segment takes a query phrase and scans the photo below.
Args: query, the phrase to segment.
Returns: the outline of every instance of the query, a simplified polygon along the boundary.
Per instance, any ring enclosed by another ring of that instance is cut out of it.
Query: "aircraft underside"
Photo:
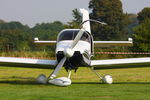
[[[73,70],[71,69],[75,70],[76,73],[76,70],[79,68],[77,67],[83,66],[81,67],[85,67],[89,66],[90,62],[90,60],[87,56],[86,57],[84,53],[84,55],[79,52],[80,51],[75,51],[74,55],[70,58],[66,58],[68,59],[66,60],[64,66],[67,71],[69,70]],[[64,56],[64,53],[61,51],[60,51],[56,54],[57,58],[57,60],[59,63]]]

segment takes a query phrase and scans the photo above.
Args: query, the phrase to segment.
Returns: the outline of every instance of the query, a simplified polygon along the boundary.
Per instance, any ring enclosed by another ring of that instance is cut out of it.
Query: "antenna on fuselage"
[[[98,23],[103,25],[107,25],[107,23],[101,22],[97,20],[91,19],[83,21],[80,25],[81,25],[81,26],[85,23],[89,21]]]

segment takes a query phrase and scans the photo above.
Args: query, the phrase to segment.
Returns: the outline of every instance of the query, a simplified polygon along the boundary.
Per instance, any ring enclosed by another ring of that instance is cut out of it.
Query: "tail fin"
[[[87,22],[83,23],[83,28],[90,33],[91,33],[90,21],[88,21],[86,20],[89,20],[89,14],[88,10],[84,9],[80,9],[80,11],[82,14],[82,22],[86,21],[87,21]]]

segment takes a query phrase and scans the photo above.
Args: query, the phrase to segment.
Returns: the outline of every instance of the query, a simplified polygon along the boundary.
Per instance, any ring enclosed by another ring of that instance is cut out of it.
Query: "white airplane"
[[[94,21],[104,25],[107,25],[104,23],[89,19],[89,13],[88,11],[84,9],[80,9],[81,14],[82,12],[83,17],[83,21],[81,25],[81,29],[65,29],[60,32],[57,38],[57,41],[39,41],[36,37],[34,43],[40,44],[55,45],[56,43],[56,52],[55,50],[56,56],[56,60],[52,60],[32,59],[23,58],[7,57],[0,57],[0,65],[7,66],[23,67],[38,68],[46,68],[48,69],[53,68],[54,70],[50,75],[48,78],[44,75],[40,75],[36,80],[40,83],[49,83],[60,86],[66,86],[71,85],[71,81],[70,77],[71,73],[71,69],[76,71],[79,67],[90,67],[96,74],[105,83],[111,84],[113,81],[112,77],[110,75],[106,75],[102,77],[93,69],[107,69],[122,68],[143,67],[148,67],[150,64],[150,57],[140,58],[134,58],[118,59],[98,60],[91,60],[92,56],[94,56],[94,46],[99,47],[120,46],[132,46],[133,42],[131,38],[130,37],[128,41],[93,41],[93,37],[91,33],[90,22],[90,21]],[[63,66],[69,73],[68,77],[65,77],[55,78]]]

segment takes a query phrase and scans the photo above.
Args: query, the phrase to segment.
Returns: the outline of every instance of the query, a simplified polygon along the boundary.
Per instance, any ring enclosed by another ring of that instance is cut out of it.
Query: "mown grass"
[[[125,69],[105,70],[97,71],[103,75],[105,74],[109,74],[113,76],[114,80],[114,84],[109,85],[101,83],[99,78],[88,68],[78,68],[80,69],[76,73],[72,73],[72,77],[71,78],[73,83],[71,86],[67,87],[61,87],[55,86],[48,84],[45,85],[37,84],[35,80],[38,75],[43,73],[47,76],[53,71],[51,70],[42,69],[18,68],[14,68],[0,67],[0,100],[149,100],[150,98],[150,94],[149,96],[150,90],[150,76],[149,71],[150,73],[150,68]],[[67,76],[67,72],[63,69],[58,76],[58,77],[63,76]]]
[[[1,84],[0,95],[0,100],[149,100],[150,97],[149,92],[149,84],[115,84],[111,85],[101,84],[95,84],[91,83],[93,84],[72,84],[71,86],[67,87],[58,87],[50,85],[46,85],[30,84]]]

